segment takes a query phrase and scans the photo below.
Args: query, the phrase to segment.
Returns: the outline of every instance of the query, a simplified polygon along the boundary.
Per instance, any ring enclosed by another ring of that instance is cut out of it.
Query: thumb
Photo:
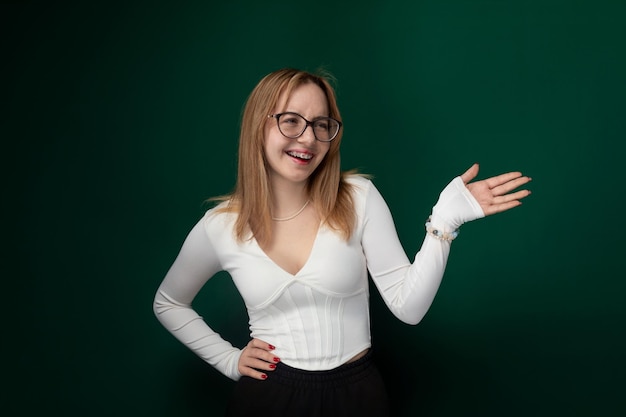
[[[462,179],[464,184],[468,183],[476,177],[479,171],[479,165],[478,163],[474,163],[470,168],[461,175],[461,179]]]

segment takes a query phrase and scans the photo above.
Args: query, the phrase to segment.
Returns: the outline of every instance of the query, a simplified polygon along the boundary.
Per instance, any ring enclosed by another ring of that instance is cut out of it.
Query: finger
[[[259,380],[263,380],[267,379],[267,374],[265,373],[252,368],[246,367],[241,367],[240,366],[239,371],[242,376],[246,376]]]
[[[526,176],[522,176],[509,181],[501,185],[492,188],[492,193],[495,195],[502,195],[507,193],[528,183],[532,180],[531,178]]]
[[[250,367],[270,371],[275,369],[275,364],[280,362],[280,358],[275,355],[271,350],[275,350],[275,347],[267,343],[257,339],[252,339],[243,351],[240,358],[239,365],[245,367]]]
[[[521,190],[514,193],[508,194],[501,196],[495,197],[492,204],[495,205],[507,203],[514,200],[520,200],[530,195],[532,191],[526,190]]]
[[[248,344],[248,346],[252,347],[269,351],[275,350],[274,346],[266,342],[259,339],[253,338]]]
[[[269,363],[276,363],[281,360],[271,352],[276,349],[275,346],[256,338],[251,340],[248,344],[248,346],[251,350],[248,356],[252,356],[263,360]]]
[[[507,173],[501,174],[484,180],[487,185],[488,185],[490,189],[497,187],[516,179],[522,176],[522,172],[511,172]]]
[[[243,349],[238,365],[238,369],[239,373],[243,376],[247,376],[259,380],[264,380],[267,378],[267,374],[261,371],[264,362],[254,358],[254,351],[259,349],[251,347],[251,343]],[[256,365],[258,369],[256,369],[251,365],[257,364]]]
[[[256,379],[263,380],[267,378],[267,373],[276,370],[276,364],[280,359],[270,354],[270,358],[264,357],[269,353],[261,349],[246,347],[242,353],[238,366],[239,373]],[[258,357],[257,355],[265,356],[262,358]]]
[[[253,361],[261,361],[266,364],[274,364],[280,362],[279,358],[271,352],[263,349],[251,347],[246,347],[242,353],[241,360],[242,363],[249,366]]]
[[[474,163],[470,168],[461,175],[461,178],[466,185],[468,183],[476,177],[479,171],[479,167],[478,163]]]
[[[247,367],[263,371],[272,371],[276,369],[276,363],[271,363],[261,359],[252,357],[250,358],[246,358],[240,362],[240,367]]]

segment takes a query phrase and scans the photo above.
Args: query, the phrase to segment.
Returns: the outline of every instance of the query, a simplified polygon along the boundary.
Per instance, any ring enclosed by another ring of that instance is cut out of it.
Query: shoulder
[[[236,220],[237,216],[236,212],[230,207],[228,201],[223,201],[206,211],[201,221],[202,221],[205,229],[210,235],[220,231],[232,231],[232,229]]]
[[[370,189],[374,187],[372,181],[366,176],[359,174],[350,174],[345,177],[345,181],[352,190],[352,191],[355,196],[362,195],[367,195]]]
[[[363,217],[373,201],[379,201],[382,197],[370,177],[357,174],[353,174],[345,177],[346,182],[351,189],[351,195],[355,210],[359,217]]]

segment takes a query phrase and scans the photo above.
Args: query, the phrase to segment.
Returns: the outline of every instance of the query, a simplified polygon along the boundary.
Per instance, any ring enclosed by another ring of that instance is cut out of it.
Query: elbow
[[[153,300],[152,306],[153,312],[156,317],[162,324],[167,326],[170,321],[183,311],[190,309],[190,305],[178,301],[167,294],[160,288],[157,292]]]
[[[158,305],[157,298],[156,296],[153,300],[152,305],[152,310],[154,315],[158,318],[159,314],[158,309]]]
[[[152,307],[153,313],[160,322],[160,317],[162,313],[166,311],[171,307],[171,303],[168,302],[168,300],[161,291],[160,288],[156,293],[153,299],[152,303]]]
[[[160,307],[158,299],[158,296],[154,298],[152,304],[152,311],[155,317],[160,321]]]
[[[422,317],[418,318],[402,319],[399,319],[406,324],[414,326],[418,325],[422,320]]]
[[[421,312],[411,312],[395,311],[394,314],[399,320],[406,324],[414,326],[418,325],[421,322],[425,315],[425,312],[419,311]]]

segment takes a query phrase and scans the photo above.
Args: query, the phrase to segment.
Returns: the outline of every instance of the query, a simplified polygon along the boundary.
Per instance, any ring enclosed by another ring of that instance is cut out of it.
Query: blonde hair
[[[283,94],[288,97],[294,89],[306,83],[313,83],[321,88],[326,95],[329,112],[329,116],[341,121],[335,92],[329,80],[329,75],[316,75],[308,72],[290,68],[286,68],[267,74],[255,87],[246,101],[242,117],[239,143],[238,172],[236,186],[231,194],[213,199],[228,202],[216,210],[220,212],[238,213],[234,231],[237,239],[241,241],[252,235],[261,245],[271,240],[272,224],[270,211],[272,190],[269,179],[269,169],[264,152],[264,129],[270,114]],[[340,166],[340,154],[339,150],[342,137],[342,129],[331,143],[325,158],[309,178],[307,187],[310,198],[325,224],[338,232],[347,241],[353,232],[355,221],[354,206],[351,195],[352,188],[345,180],[353,171],[342,173]]]

